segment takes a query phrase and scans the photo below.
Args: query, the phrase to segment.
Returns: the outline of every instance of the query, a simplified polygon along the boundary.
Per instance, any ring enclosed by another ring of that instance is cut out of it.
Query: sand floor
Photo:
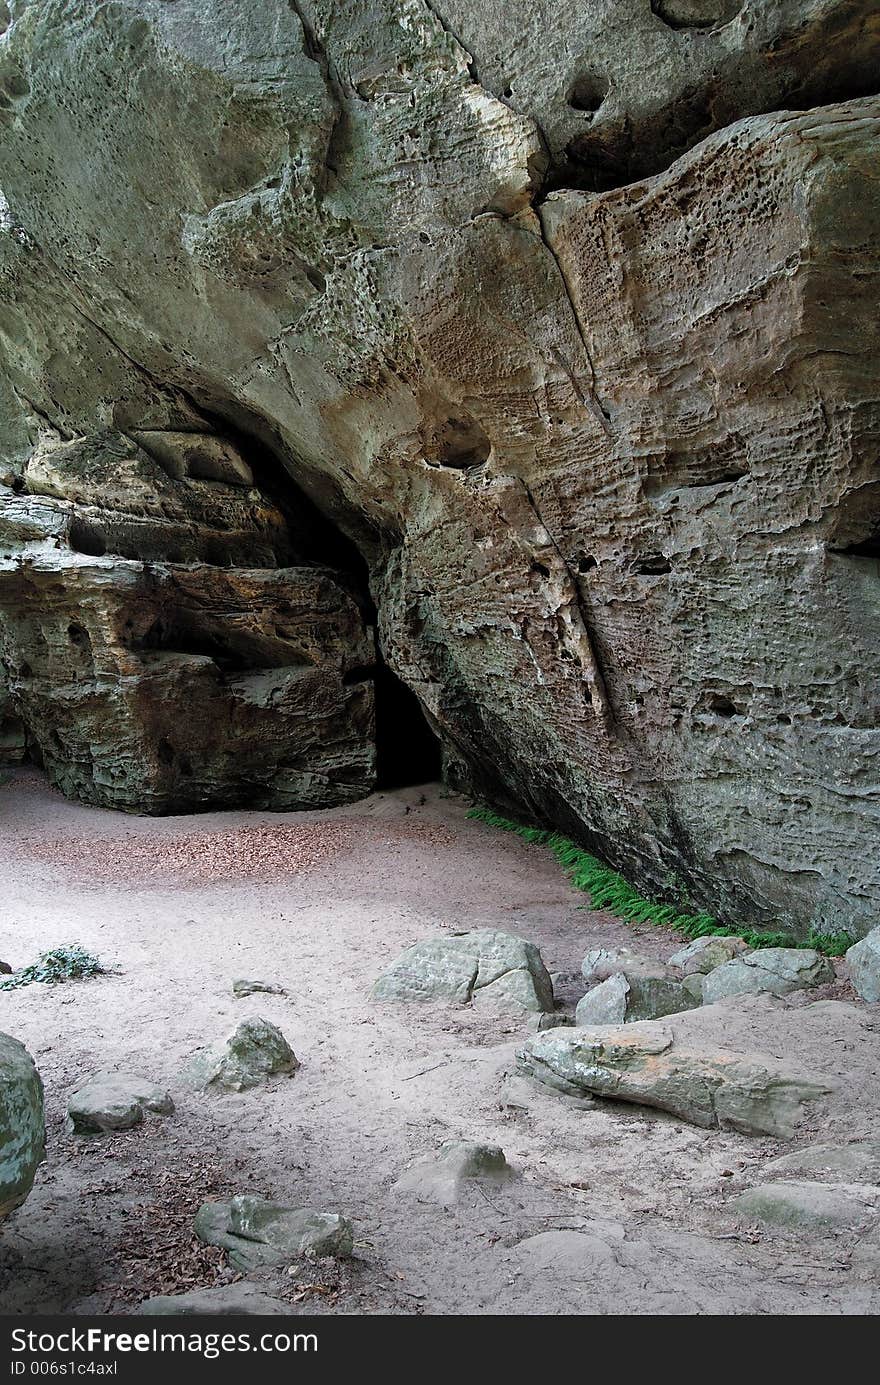
[[[663,929],[636,930],[584,907],[547,851],[465,819],[467,803],[431,785],[373,797],[353,808],[305,814],[230,813],[144,820],[65,802],[33,770],[22,770],[0,785],[0,957],[18,968],[52,945],[77,941],[117,971],[89,981],[0,992],[0,1028],[27,1043],[47,1089],[48,1154],[29,1200],[0,1227],[0,1312],[126,1313],[147,1294],[222,1282],[231,1276],[221,1254],[193,1243],[190,1224],[200,1201],[246,1191],[345,1213],[356,1226],[356,1256],[348,1265],[320,1262],[267,1273],[265,1287],[303,1312],[429,1314],[862,1314],[880,1309],[880,1261],[860,1254],[868,1227],[817,1236],[744,1225],[726,1206],[770,1158],[802,1143],[876,1136],[880,1103],[880,1008],[854,1003],[841,965],[839,984],[788,1000],[753,997],[697,1011],[689,1022],[711,1044],[788,1056],[834,1083],[835,1096],[814,1112],[793,1143],[696,1129],[668,1116],[609,1102],[586,1105],[507,1079],[525,1022],[461,1007],[376,1005],[368,998],[372,980],[406,945],[445,930],[494,926],[536,941],[568,1007],[584,992],[577,972],[586,947],[624,941],[666,958],[681,942]],[[293,1077],[241,1095],[208,1095],[189,1091],[180,1073],[194,1049],[225,1035],[247,1014],[278,1023],[303,1065]],[[170,1088],[177,1105],[175,1117],[107,1138],[78,1141],[64,1131],[65,1100],[79,1081],[108,1066],[141,1073]],[[521,1176],[498,1192],[475,1191],[452,1211],[421,1202],[392,1185],[412,1160],[455,1136],[498,1142]],[[233,998],[231,984],[237,976],[279,983],[289,994]]]

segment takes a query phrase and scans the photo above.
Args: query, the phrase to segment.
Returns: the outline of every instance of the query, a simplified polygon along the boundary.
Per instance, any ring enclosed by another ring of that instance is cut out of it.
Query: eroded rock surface
[[[853,986],[861,998],[870,1003],[880,1002],[880,926],[877,926],[846,952],[846,957]]]
[[[800,1074],[784,1063],[763,1055],[747,1056],[719,1050],[701,1050],[684,1040],[677,1041],[671,1028],[654,1022],[644,1022],[620,1027],[610,1025],[550,1031],[530,1038],[517,1053],[517,1069],[538,1081],[573,1094],[585,1092],[669,1111],[699,1127],[732,1129],[747,1133],[790,1137],[808,1104],[831,1091],[830,1084]]]
[[[371,994],[375,1000],[412,1002],[448,999],[461,1004],[477,1002],[501,1009],[552,1013],[554,1006],[552,985],[537,946],[499,930],[475,930],[422,941],[407,949],[374,984]]]
[[[242,782],[213,746],[194,754],[165,723],[145,734],[162,692],[167,720],[199,728],[210,714],[243,720],[238,755],[267,807],[342,800],[370,782],[369,685],[354,683],[363,631],[343,599],[325,586],[318,641],[284,634],[284,602],[303,612],[316,595],[274,546],[279,526],[264,504],[259,542],[244,515],[268,454],[283,494],[307,496],[366,561],[384,655],[425,707],[458,782],[584,840],[645,889],[684,897],[730,921],[865,931],[877,918],[877,729],[878,327],[875,298],[880,113],[875,88],[880,29],[870,0],[785,0],[772,6],[686,0],[584,5],[347,0],[79,3],[17,4],[2,40],[0,319],[3,511],[8,545],[0,586],[3,653],[13,705],[66,791],[143,808],[205,800],[200,779],[242,801]],[[130,585],[146,582],[161,607],[233,634],[234,670],[168,619],[150,675],[122,637]],[[191,527],[175,562],[157,508],[180,489],[227,497],[226,523]],[[69,490],[83,448],[118,474],[118,495]],[[124,459],[144,453],[154,470],[146,488]],[[64,527],[76,509],[80,554],[74,563]],[[278,776],[264,749],[280,740],[286,765]],[[260,637],[243,651],[235,611]],[[142,710],[123,707],[122,689],[141,690]]]
[[[835,980],[834,966],[822,955],[810,948],[765,948],[758,949],[723,963],[710,971],[703,981],[702,993],[705,1003],[711,1003],[726,997],[763,992],[783,996],[798,990],[810,988]]]
[[[277,1026],[260,1017],[253,1017],[241,1021],[228,1038],[196,1053],[190,1061],[187,1071],[188,1078],[195,1086],[209,1090],[243,1091],[263,1084],[278,1075],[291,1076],[300,1065],[292,1049]]]
[[[228,1252],[232,1263],[238,1268],[247,1271],[266,1265],[289,1265],[301,1255],[348,1257],[353,1251],[353,1230],[350,1222],[339,1215],[307,1208],[293,1209],[257,1196],[240,1194],[227,1203],[204,1203],[195,1217],[194,1229],[196,1236],[207,1244],[220,1246]]]
[[[403,1173],[394,1185],[398,1190],[413,1194],[422,1200],[435,1201],[450,1207],[460,1201],[475,1184],[482,1184],[499,1186],[516,1176],[500,1147],[468,1140],[451,1140],[445,1142],[436,1152],[425,1156]]]
[[[166,1117],[174,1112],[174,1103],[169,1093],[147,1079],[118,1072],[100,1072],[76,1089],[69,1099],[67,1111],[70,1127],[75,1134],[88,1135],[129,1129],[143,1122],[146,1112]]]

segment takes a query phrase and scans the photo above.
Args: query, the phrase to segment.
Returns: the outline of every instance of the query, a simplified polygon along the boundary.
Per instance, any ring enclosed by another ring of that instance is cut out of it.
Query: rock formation
[[[0,713],[13,740],[22,724],[59,787],[92,801],[157,812],[233,801],[281,808],[335,802],[366,792],[374,777],[370,632],[375,606],[383,660],[418,695],[456,782],[580,839],[645,889],[686,898],[728,920],[866,931],[877,914],[877,440],[880,406],[876,309],[880,26],[872,0],[622,0],[622,4],[451,0],[117,0],[13,0],[0,49],[0,414],[3,422],[0,635],[11,710]]]

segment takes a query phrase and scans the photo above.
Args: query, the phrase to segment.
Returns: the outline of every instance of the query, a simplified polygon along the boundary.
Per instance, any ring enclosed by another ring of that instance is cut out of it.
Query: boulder
[[[189,1063],[188,1078],[196,1086],[206,1089],[219,1089],[238,1092],[264,1083],[276,1075],[291,1075],[300,1065],[292,1049],[277,1026],[258,1016],[241,1021],[230,1036],[212,1047],[198,1052]]]
[[[258,1196],[239,1195],[227,1203],[205,1203],[197,1211],[194,1226],[196,1236],[206,1244],[219,1246],[226,1250],[233,1265],[246,1272],[265,1265],[290,1265],[301,1255],[349,1257],[353,1250],[353,1229],[350,1222],[338,1214],[306,1208],[293,1209]]]
[[[130,1129],[143,1121],[146,1111],[165,1117],[174,1112],[174,1103],[169,1093],[146,1078],[118,1072],[99,1072],[71,1094],[67,1109],[69,1129],[76,1134],[89,1135]]]
[[[672,979],[664,975],[648,974],[635,967],[626,973],[620,972],[601,982],[584,996],[578,1004],[575,1013],[575,1023],[580,1026],[627,1023],[653,1019],[695,1008],[701,1004],[701,998],[697,997],[677,979]]]
[[[798,1175],[809,1180],[840,1183],[880,1184],[880,1140],[863,1140],[844,1145],[816,1145],[803,1148],[774,1159],[763,1167],[762,1175],[769,1178],[778,1175]]]
[[[880,925],[847,950],[846,956],[851,982],[858,995],[868,1003],[880,1003]]]
[[[800,1074],[793,1067],[766,1056],[734,1054],[723,1050],[701,1050],[684,1041],[677,1043],[672,1028],[651,1021],[628,1025],[554,1030],[531,1037],[517,1052],[517,1069],[535,1080],[573,1094],[588,1093],[665,1110],[699,1127],[732,1129],[744,1133],[791,1137],[808,1104],[833,1090],[827,1082]]]
[[[31,1057],[24,1045],[9,1035],[0,1034],[0,1221],[24,1202],[32,1187],[36,1171],[44,1156],[45,1135],[43,1089],[39,1074]]]
[[[730,996],[763,992],[783,996],[799,990],[813,987],[835,980],[833,964],[815,950],[807,948],[767,948],[758,949],[720,965],[708,973],[703,984],[703,1002],[709,1004]]]
[[[827,1185],[814,1182],[787,1182],[781,1181],[752,1188],[733,1198],[727,1206],[743,1219],[770,1223],[789,1229],[841,1229],[863,1225],[872,1220],[880,1206],[880,1187],[847,1183]]]
[[[179,1316],[249,1315],[273,1316],[294,1314],[296,1310],[290,1303],[262,1292],[256,1285],[244,1281],[238,1283],[219,1285],[178,1294],[154,1296],[141,1302],[133,1311],[133,1315]]]
[[[605,980],[618,973],[627,971],[635,967],[640,967],[659,975],[674,975],[666,969],[664,964],[653,958],[625,946],[611,948],[592,948],[586,953],[581,966],[581,974],[586,982],[597,982]]]
[[[375,983],[372,992],[373,999],[389,1001],[413,1001],[452,1000],[462,1004],[474,1002],[513,1011],[552,1012],[554,1007],[552,984],[536,945],[498,930],[477,930],[425,940],[408,948]]]
[[[449,1207],[460,1200],[474,1184],[500,1185],[515,1177],[515,1172],[508,1163],[502,1149],[498,1146],[466,1140],[450,1140],[441,1145],[439,1150],[420,1159],[397,1180],[395,1187],[401,1191],[414,1194],[421,1200],[434,1201]]]
[[[668,958],[668,964],[684,976],[696,974],[705,974],[748,951],[748,945],[742,938],[732,935],[699,937]]]

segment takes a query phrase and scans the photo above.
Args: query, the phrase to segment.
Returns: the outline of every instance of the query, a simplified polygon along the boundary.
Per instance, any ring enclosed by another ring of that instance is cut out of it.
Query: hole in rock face
[[[651,0],[651,9],[655,16],[672,29],[710,29],[730,22],[743,9],[743,0]]]
[[[442,772],[441,743],[431,729],[417,697],[392,671],[381,658],[375,669],[377,789],[389,789],[439,780]]]
[[[572,85],[566,98],[567,103],[572,109],[593,115],[601,106],[608,92],[609,83],[603,78],[588,73],[577,78]]]
[[[880,560],[880,532],[845,547],[834,548],[831,550],[843,556],[858,558],[864,558]]]
[[[650,554],[634,560],[632,568],[635,573],[642,575],[661,575],[672,571],[671,561],[661,554]]]
[[[577,570],[580,574],[584,574],[594,569],[598,566],[597,559],[593,556],[588,554],[580,557],[577,562]]]
[[[456,469],[465,469],[480,465],[487,460],[491,451],[491,441],[482,426],[467,411],[459,411],[430,428],[424,439],[425,459],[434,464]]]
[[[71,522],[68,534],[68,540],[73,550],[87,556],[104,556],[107,551],[106,542],[102,531],[98,525],[76,516]]]
[[[712,693],[707,700],[707,708],[716,715],[721,717],[728,718],[737,715],[738,710],[735,704],[727,697],[722,694]]]

